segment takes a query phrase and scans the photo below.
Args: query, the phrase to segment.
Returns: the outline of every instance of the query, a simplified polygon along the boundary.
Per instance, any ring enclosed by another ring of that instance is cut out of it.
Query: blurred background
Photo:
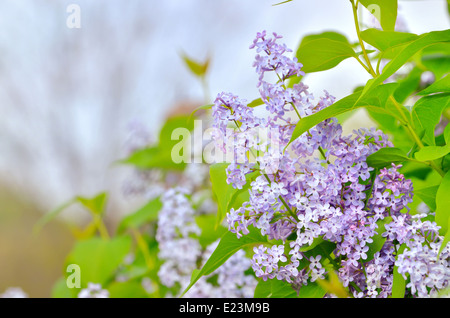
[[[145,0],[122,1],[118,0],[0,0],[0,294],[9,286],[19,286],[32,297],[48,297],[53,283],[61,275],[63,260],[72,245],[72,236],[64,225],[67,220],[81,220],[87,216],[75,208],[63,214],[61,219],[47,225],[39,235],[32,235],[32,227],[41,216],[76,195],[92,196],[104,190],[109,192],[108,216],[112,218],[132,211],[141,201],[125,197],[123,193],[124,182],[132,175],[131,168],[113,163],[127,155],[127,149],[136,141],[132,131],[141,130],[149,141],[154,138],[168,113],[207,103],[201,83],[190,73],[180,56],[183,52],[195,60],[211,59],[208,77],[209,95],[213,97],[221,91],[232,92],[251,101],[257,97],[256,78],[252,64],[255,52],[247,49],[257,32],[263,30],[283,35],[287,46],[295,50],[303,35],[335,29],[356,41],[350,4],[344,0],[296,0],[276,7],[277,0],[167,0],[163,1]],[[409,32],[419,33],[450,28],[446,0],[400,1],[400,15]],[[330,71],[308,75],[305,81],[315,95],[320,96],[325,88],[338,99],[347,95],[356,87],[369,79],[357,63],[349,59]],[[70,28],[67,23],[72,11],[66,11],[74,3],[80,10],[80,28]],[[362,110],[346,123],[349,127],[371,125]]]

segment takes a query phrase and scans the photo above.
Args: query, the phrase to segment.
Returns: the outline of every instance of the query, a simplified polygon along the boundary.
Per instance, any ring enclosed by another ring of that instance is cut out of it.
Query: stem
[[[288,211],[291,216],[298,222],[299,220],[297,216],[288,205],[281,195],[280,194],[279,198],[282,203]],[[270,186],[271,183],[271,181],[270,179],[266,173],[262,174],[264,175]]]
[[[383,58],[385,52],[384,51],[382,52],[381,53],[377,63],[376,70],[377,75],[380,75],[380,68],[381,62]]]
[[[291,216],[298,222],[299,220],[297,216],[287,204],[281,195],[280,194],[279,198],[282,203],[286,208]]]
[[[368,73],[370,73],[370,69],[357,57],[359,56],[355,56],[355,58],[364,68]]]
[[[357,12],[359,2],[358,0],[355,4],[354,0],[350,0],[352,4],[354,20],[355,22],[356,31],[361,48],[367,65],[368,72],[374,77],[376,77],[376,74],[373,68],[369,58],[363,42],[360,34],[361,32],[359,24],[358,15],[358,10]]]
[[[282,197],[280,194],[279,198],[282,203],[288,211],[291,216],[298,222],[299,220],[297,216],[288,205]],[[271,183],[271,181],[270,179],[266,173],[263,173],[270,186]],[[235,123],[240,132],[241,130],[236,120],[234,120]],[[256,158],[255,154],[253,154],[253,152],[252,153],[254,157],[255,155],[255,160]],[[260,165],[259,161],[257,160],[258,165]]]
[[[208,82],[204,74],[201,78],[201,82],[204,96],[205,102],[206,104],[210,103],[210,98],[209,87]]]
[[[96,226],[99,232],[102,239],[109,240],[110,237],[106,227],[102,219],[98,214],[97,216],[96,214],[95,219]]]
[[[404,106],[400,105],[395,99],[392,95],[390,98],[393,103],[397,109],[404,119],[405,122],[404,125],[408,131],[410,135],[420,149],[424,148],[424,144],[418,136],[410,123],[410,122],[402,110]],[[428,161],[429,165],[443,177],[444,177],[445,173],[434,161]]]
[[[356,282],[355,284],[352,280],[350,283],[349,281],[349,285],[350,285],[354,288],[359,292],[363,292],[362,291],[356,284]]]
[[[375,169],[373,177],[371,181],[372,181],[371,186],[368,193],[367,197],[365,201],[365,208],[367,208],[368,202],[370,198],[372,195],[373,190],[377,174],[378,174],[378,169]]]
[[[135,229],[132,229],[133,237],[134,235],[137,244],[142,253],[145,260],[146,265],[149,270],[153,269],[153,262],[146,243],[144,239],[139,231]]]
[[[322,148],[320,145],[318,149],[319,151],[323,157],[324,160],[326,160],[326,155],[323,148]],[[330,163],[327,159],[328,164],[330,164]]]
[[[330,161],[326,159],[326,157],[324,149],[320,146],[318,148],[319,151],[322,155],[324,160],[327,160],[327,163],[330,164]],[[294,103],[291,103],[300,120],[302,119],[302,118],[299,113]],[[310,136],[311,136],[311,134],[309,130],[307,131]]]

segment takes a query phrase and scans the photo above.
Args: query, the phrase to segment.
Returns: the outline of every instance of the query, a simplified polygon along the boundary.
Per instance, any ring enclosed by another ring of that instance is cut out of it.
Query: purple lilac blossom
[[[331,105],[336,100],[327,92],[317,101],[308,91],[308,87],[302,83],[286,88],[285,81],[290,77],[303,75],[300,62],[284,55],[292,51],[276,42],[282,37],[274,33],[272,38],[264,32],[258,33],[250,48],[257,51],[254,64],[258,77],[258,87],[268,114],[267,118],[258,118],[250,107],[245,112],[246,102],[233,94],[222,93],[217,96],[213,108],[215,136],[228,136],[230,140],[240,140],[234,145],[245,145],[241,152],[250,154],[252,150],[249,144],[257,145],[259,153],[252,164],[232,161],[227,169],[228,182],[238,189],[249,186],[249,200],[240,207],[229,211],[227,215],[228,229],[239,237],[249,233],[251,226],[257,229],[270,240],[280,240],[271,247],[262,245],[254,247],[254,255],[251,261],[256,276],[264,280],[271,279],[286,280],[296,289],[325,277],[327,271],[321,263],[331,255],[308,256],[302,251],[321,239],[335,245],[332,253],[341,282],[356,297],[387,297],[391,294],[394,264],[402,275],[409,274],[408,288],[413,295],[424,296],[448,286],[449,271],[448,246],[444,248],[439,265],[424,267],[437,253],[441,241],[436,224],[428,221],[421,223],[408,213],[408,204],[412,202],[413,192],[412,183],[399,172],[400,166],[393,165],[378,172],[366,164],[367,157],[382,148],[394,146],[380,130],[362,128],[346,136],[342,135],[342,129],[335,118],[325,120],[293,141],[286,150],[296,123],[304,116],[309,116]],[[258,144],[249,138],[249,130],[269,128],[278,132],[277,147],[271,147],[270,142]],[[381,234],[385,241],[381,249],[375,253],[369,249],[375,236]],[[265,81],[266,73],[275,73],[278,82],[270,83]],[[407,248],[403,254],[396,255],[400,244],[406,244]],[[261,175],[247,181],[247,175],[259,170]],[[216,138],[217,145],[225,150],[224,139]],[[420,267],[421,272],[415,271],[410,262]],[[268,164],[275,160],[276,168]],[[422,233],[433,233],[429,238]],[[284,244],[290,237],[289,244]]]
[[[105,289],[102,289],[102,288],[101,284],[98,284],[89,282],[86,288],[82,289],[78,294],[77,298],[109,298],[109,291]]]
[[[189,285],[192,272],[197,269],[200,259],[204,264],[218,244],[218,241],[203,249],[196,237],[202,233],[196,222],[197,211],[192,208],[192,204],[187,196],[191,193],[186,189],[179,187],[170,189],[162,195],[161,199],[163,206],[159,214],[156,238],[159,245],[159,258],[164,261],[158,273],[161,283],[168,287],[181,286],[181,292]],[[244,252],[240,251],[227,260],[224,265],[207,277],[203,277],[183,296],[188,298],[199,297],[203,298],[210,297],[224,298],[239,297],[252,297],[257,281],[252,275],[243,273],[251,267],[250,259],[246,257]],[[213,285],[207,281],[208,277],[218,276],[217,285]]]

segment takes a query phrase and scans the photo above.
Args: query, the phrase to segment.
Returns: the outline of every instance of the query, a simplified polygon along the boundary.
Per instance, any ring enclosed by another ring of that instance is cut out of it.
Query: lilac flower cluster
[[[147,199],[152,199],[159,197],[163,205],[159,213],[155,239],[158,243],[159,257],[163,262],[159,269],[158,274],[161,283],[170,289],[171,296],[177,296],[188,286],[193,271],[198,268],[201,262],[206,262],[218,242],[205,248],[200,244],[201,230],[196,222],[196,218],[206,214],[215,213],[218,205],[213,201],[209,177],[209,165],[200,163],[189,163],[182,172],[161,171],[161,169],[137,170],[135,174],[127,184],[126,194],[140,194]],[[251,267],[250,259],[243,253],[238,253],[232,257],[219,269],[207,277],[201,279],[186,293],[185,297],[252,297],[257,282],[254,276],[245,274]],[[133,125],[132,137],[129,143],[132,147],[131,151],[149,146],[149,138],[141,138],[149,136],[141,126]],[[143,279],[142,284],[146,290],[153,291],[153,281]],[[127,280],[126,276],[117,278],[117,280]],[[213,277],[214,284],[207,280]],[[131,254],[131,259],[135,256]]]
[[[77,298],[109,298],[109,291],[102,288],[101,284],[98,284],[89,282],[86,288],[82,289],[78,294]]]
[[[0,298],[29,298],[28,294],[25,292],[24,292],[22,288],[18,287],[8,287],[1,295],[0,293]]]
[[[404,268],[404,262],[423,249],[429,252],[421,258],[424,262],[435,252],[439,244],[430,243],[431,248],[425,249],[427,240],[419,233],[432,231],[437,236],[436,226],[429,222],[418,223],[406,212],[413,195],[412,183],[399,173],[399,165],[377,171],[367,165],[366,160],[369,155],[384,147],[392,146],[385,134],[374,129],[360,129],[347,136],[342,135],[342,129],[335,118],[328,119],[306,132],[289,144],[295,125],[301,118],[315,113],[332,104],[336,99],[326,92],[318,101],[308,91],[308,87],[302,83],[287,87],[285,82],[289,77],[302,75],[301,64],[294,59],[287,58],[284,54],[291,51],[276,41],[282,37],[274,33],[271,38],[264,32],[260,32],[250,47],[265,55],[256,55],[254,66],[258,75],[258,87],[268,115],[264,118],[256,116],[252,108],[247,106],[246,102],[231,94],[223,93],[218,95],[213,106],[214,134],[217,147],[230,152],[230,145],[225,142],[232,140],[233,151],[240,157],[233,156],[227,170],[228,182],[238,189],[248,186],[250,197],[240,208],[230,210],[227,214],[228,229],[239,237],[249,233],[251,227],[258,229],[271,240],[277,242],[270,247],[262,245],[254,248],[252,266],[257,276],[265,280],[274,278],[287,281],[297,288],[326,276],[325,264],[333,264],[344,286],[358,297],[386,297],[391,293],[394,264],[402,274],[408,272],[411,278],[410,288],[413,294],[424,287],[417,285],[416,276]],[[448,253],[444,252],[439,267],[432,271],[436,274],[427,280],[426,286],[438,289],[448,286]],[[312,244],[319,244],[323,241],[334,243],[334,250],[329,254],[310,255],[306,252]],[[276,137],[260,142],[251,131],[266,128]],[[370,249],[375,238],[379,241],[384,239],[381,249],[375,252]],[[408,250],[396,260],[399,244],[407,243]],[[268,83],[264,79],[269,72],[275,75],[276,83]],[[253,178],[254,172],[261,172]]]
[[[160,268],[158,275],[162,283],[168,287],[178,286],[182,292],[189,284],[192,273],[197,268],[200,261],[206,262],[215,247],[217,242],[203,249],[198,240],[201,231],[195,221],[196,213],[188,197],[189,193],[186,189],[180,187],[169,190],[160,197],[164,205],[159,213],[158,226],[156,236],[159,246],[159,258],[164,261]],[[189,290],[184,297],[252,297],[257,280],[251,275],[243,273],[251,267],[250,260],[242,253],[236,253],[220,268],[207,277],[204,277]],[[207,280],[212,276],[217,276],[217,285],[214,285]]]
[[[407,285],[411,294],[420,297],[436,296],[442,290],[449,286],[450,276],[450,245],[442,246],[443,237],[439,236],[439,227],[434,222],[420,220],[428,215],[422,214],[408,218],[398,218],[392,223],[390,235],[395,237],[399,242],[405,243],[406,247],[405,251],[399,256],[395,263],[398,267],[398,271],[406,280],[409,275],[409,282]]]

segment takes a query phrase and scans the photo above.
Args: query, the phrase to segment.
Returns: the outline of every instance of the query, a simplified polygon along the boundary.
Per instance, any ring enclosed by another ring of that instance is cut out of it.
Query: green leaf
[[[309,34],[303,37],[301,42],[299,46],[300,47],[311,41],[319,39],[327,39],[335,41],[339,41],[350,45],[350,44],[346,36],[340,33],[333,31],[326,31],[319,33]]]
[[[450,125],[447,124],[447,125],[444,130],[443,135],[444,135],[444,139],[447,145],[450,145]]]
[[[419,136],[423,134],[422,140],[427,144],[431,146],[435,146],[435,134],[434,134],[436,126],[440,121],[442,112],[447,108],[450,107],[450,94],[446,93],[441,94],[437,94],[423,97],[417,101],[413,107],[412,112],[412,117],[413,121],[416,131]]]
[[[284,281],[280,281],[276,279],[269,279],[265,281],[261,279],[258,283],[255,289],[254,298],[296,298],[294,297],[303,298],[323,298],[326,292],[322,287],[315,282],[311,282],[306,285],[304,285],[300,288],[298,293],[293,289],[292,285]]]
[[[323,298],[327,291],[315,282],[309,282],[308,285],[304,285],[300,287],[299,292],[297,296],[299,298]]]
[[[110,294],[110,298],[148,298],[149,296],[139,281],[127,281],[125,282],[114,282],[110,284],[107,288]]]
[[[193,74],[199,77],[203,77],[207,73],[210,61],[210,58],[206,59],[206,61],[202,63],[194,60],[183,53],[180,54],[180,55],[187,66]]]
[[[422,58],[421,62],[424,67],[433,73],[436,79],[440,79],[441,78],[450,71],[450,55],[443,53],[445,54],[436,54],[426,55],[424,52],[424,56]],[[447,52],[450,51],[450,49],[447,49]]]
[[[246,194],[247,196],[250,181],[260,173],[258,172],[253,172],[246,175],[247,183],[242,189],[235,189],[232,185],[227,183],[227,176],[226,169],[229,163],[219,163],[210,165],[210,178],[212,186],[212,190],[218,204],[218,210],[216,222],[216,228],[220,225],[227,213],[232,207],[236,207],[235,201],[241,204],[246,201],[244,201],[237,198],[242,194],[245,199]],[[242,199],[242,197],[238,198]]]
[[[164,151],[170,152],[175,144],[179,142],[178,140],[173,140],[172,137],[174,130],[179,129],[185,129],[189,131],[194,130],[194,123],[189,120],[189,116],[185,115],[177,115],[167,119],[160,131],[159,138],[159,148]]]
[[[171,157],[171,153],[167,150],[165,151],[158,147],[150,147],[148,148],[140,149],[131,154],[128,158],[119,161],[119,163],[132,165],[137,168],[145,170],[155,168],[173,170],[183,170],[186,165],[182,162],[178,164],[174,162]]]
[[[53,210],[47,213],[42,217],[40,218],[33,228],[33,233],[35,233],[36,234],[40,232],[45,225],[54,219],[64,210],[76,202],[76,198],[72,198],[74,199],[69,200]]]
[[[107,193],[103,192],[105,193],[101,193],[96,196],[92,198],[80,197],[81,196],[76,197],[76,200],[80,203],[93,214],[95,215],[99,215],[103,214],[108,197]]]
[[[150,169],[155,168],[171,170],[183,170],[186,166],[186,162],[175,163],[172,157],[172,151],[176,145],[177,145],[185,151],[191,147],[191,138],[184,140],[172,140],[172,135],[175,130],[180,129],[184,129],[190,132],[194,129],[194,124],[190,116],[184,115],[178,115],[168,119],[161,129],[159,136],[159,141],[158,145],[152,146],[137,150],[128,157],[119,161],[119,163],[132,165],[140,169]],[[191,156],[190,152],[187,156]]]
[[[99,283],[103,286],[111,279],[125,257],[129,253],[131,246],[131,241],[130,237],[125,236],[121,236],[110,240],[105,240],[98,238],[94,238],[77,242],[67,259],[66,264],[76,264],[80,266],[81,274],[81,285],[86,286],[88,282]]]
[[[435,31],[427,33],[421,35],[415,40],[408,43],[404,45],[401,49],[383,69],[382,74],[368,81],[360,97],[361,99],[375,88],[381,84],[391,76],[399,69],[412,57],[417,53],[429,46],[439,43],[446,43],[450,42],[450,30],[445,30],[443,31]]]
[[[190,284],[183,293],[183,295],[203,276],[211,274],[224,263],[233,255],[238,251],[244,248],[260,244],[268,244],[267,237],[261,235],[260,230],[249,226],[249,233],[238,239],[235,233],[232,233],[227,231],[220,241],[217,247],[200,271],[193,273]]]
[[[79,291],[79,289],[73,288],[68,288],[67,284],[66,279],[65,277],[60,277],[53,286],[51,292],[51,298],[76,298]]]
[[[283,281],[276,279],[271,279],[271,291],[270,298],[293,298],[297,297],[297,292],[293,289],[291,284],[285,281]]]
[[[437,159],[441,158],[450,153],[450,145],[445,145],[447,146],[428,146],[424,147],[414,154],[416,160],[421,161],[433,161]]]
[[[162,207],[162,203],[159,197],[150,201],[133,213],[125,216],[121,221],[118,227],[118,233],[122,233],[124,231],[129,228],[137,228],[147,223],[157,220],[158,214]]]
[[[276,6],[288,3],[294,1],[292,0],[287,0],[280,2],[272,5],[272,6]]]
[[[228,211],[228,204],[233,196],[237,190],[227,183],[227,178],[226,167],[229,165],[226,163],[219,163],[210,165],[210,178],[212,186],[212,190],[218,204],[218,209],[216,223],[216,227],[220,224]]]
[[[398,148],[388,147],[390,148],[382,148],[376,152],[368,156],[366,161],[368,165],[374,168],[382,168],[386,167],[391,166],[392,163],[397,164],[404,162],[409,160],[409,159],[406,153]]]
[[[410,95],[414,93],[420,89],[421,79],[421,75],[423,74],[423,70],[418,67],[414,67],[407,75],[407,76],[401,79],[397,80],[399,86],[396,90],[393,96],[394,96],[395,100],[401,103],[405,102],[405,101]]]
[[[51,221],[55,218],[64,210],[70,206],[77,202],[81,204],[93,214],[96,215],[101,215],[104,211],[106,203],[108,197],[107,193],[103,192],[92,198],[87,198],[78,196],[64,203],[55,209],[50,212],[46,214],[40,219],[38,221],[35,225],[33,229],[33,233],[38,233],[42,229],[44,225]]]
[[[227,229],[224,227],[215,227],[215,220],[216,216],[213,214],[208,214],[204,215],[200,215],[195,218],[196,223],[201,230],[201,234],[198,239],[201,246],[205,248],[209,245],[216,241],[226,233]]]
[[[264,104],[264,100],[263,102],[262,98],[258,98],[254,100],[247,105],[249,107],[253,108]]]
[[[423,90],[418,93],[420,95],[427,95],[437,93],[450,93],[450,75],[448,75],[438,80]]]
[[[262,279],[260,279],[255,289],[254,294],[254,298],[269,298],[272,292],[272,285],[271,280],[267,280],[265,281]]]
[[[416,195],[421,198],[426,205],[433,211],[437,210],[436,209],[436,197],[439,186],[431,186],[424,188],[414,189],[414,195]]]
[[[301,252],[305,252],[309,251],[313,249],[317,246],[324,242],[325,242],[323,238],[324,237],[318,236],[320,237],[315,238],[312,243],[311,245],[302,247],[300,249]]]
[[[371,107],[376,108],[380,111],[386,112],[385,107],[387,100],[393,93],[398,86],[398,83],[388,83],[390,84],[385,84],[378,87],[370,94],[361,99],[360,97],[362,92],[358,91],[341,99],[330,106],[312,115],[302,118],[297,124],[292,134],[289,144],[292,142],[304,133],[316,125],[325,120],[361,107]]]
[[[386,240],[387,239],[381,235],[385,232],[385,226],[386,224],[391,222],[393,218],[389,217],[385,217],[384,219],[381,219],[376,222],[377,226],[377,234],[376,234],[372,237],[373,241],[373,242],[368,244],[369,249],[367,252],[367,257],[366,262],[371,261],[373,258],[375,253],[379,252],[383,246]]]
[[[398,273],[398,267],[394,266],[393,280],[392,287],[392,298],[404,298],[406,286],[406,282],[402,275]],[[404,243],[399,249],[397,255],[398,255],[402,254],[405,248],[405,247]]]
[[[361,38],[367,43],[373,46],[379,50],[384,51],[391,47],[408,42],[415,40],[420,36],[412,33],[399,32],[391,31],[384,31],[371,28],[373,29],[367,29],[361,32]]]
[[[436,208],[435,221],[441,228],[439,232],[442,235],[446,234],[447,230],[448,230],[448,226],[450,215],[450,171],[446,173],[446,174],[442,180],[436,195]]]
[[[380,112],[375,108],[366,109],[366,110],[371,118],[378,124],[378,128],[390,135],[390,139],[396,147],[404,151],[405,153],[409,151],[413,145],[413,143],[410,137],[407,133],[404,128],[395,117],[387,113],[383,110]]]
[[[214,104],[206,104],[208,105],[203,105],[198,107],[192,111],[189,117],[188,122],[192,121],[192,119],[197,112],[201,110],[207,110],[211,109]]]
[[[447,0],[447,10],[450,17],[450,0]]]
[[[349,298],[350,296],[347,288],[344,287],[342,282],[333,267],[330,268],[330,266],[326,266],[328,271],[328,279],[317,279],[316,281],[319,286],[322,287],[327,294],[331,294],[337,297],[342,298]]]
[[[348,42],[347,43],[341,40],[332,39],[324,37],[312,39],[302,42],[297,51],[296,56],[299,62],[303,64],[302,71],[309,73],[322,71],[330,69],[336,66],[345,59],[356,56],[356,54]]]
[[[441,244],[440,251],[439,249],[438,256],[439,256],[444,248],[445,248],[450,241],[450,217],[448,220],[447,230],[443,240]]]
[[[398,8],[398,0],[360,0],[360,3],[366,7],[377,19],[380,23],[381,27],[386,31],[394,31],[397,18]]]

